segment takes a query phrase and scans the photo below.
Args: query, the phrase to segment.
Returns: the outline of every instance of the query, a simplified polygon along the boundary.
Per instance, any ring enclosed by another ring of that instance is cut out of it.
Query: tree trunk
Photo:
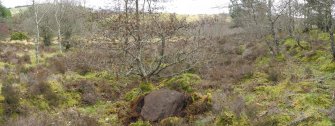
[[[327,3],[330,5],[327,5],[327,10],[326,8],[327,12],[328,24],[326,29],[329,33],[330,37],[331,50],[333,59],[334,62],[335,60],[335,50],[334,35],[334,30],[333,32],[334,27],[332,13],[332,8],[333,2],[329,2],[331,3]]]
[[[126,34],[125,38],[126,36],[125,40],[125,44],[126,48],[127,48],[129,40],[128,35],[129,37],[129,30],[130,32],[129,28],[128,24],[129,26],[129,19],[128,12],[129,14],[128,9],[128,0],[125,0],[125,14],[126,18],[125,16],[126,20],[125,22],[126,24]]]
[[[39,27],[38,14],[37,9],[35,5],[35,1],[33,0],[33,5],[35,17],[36,31],[35,46],[35,52],[36,62],[38,65],[39,61],[39,42],[40,34]]]
[[[40,36],[39,25],[37,22],[36,27],[36,31],[35,46],[35,51],[36,63],[39,64],[39,40]]]
[[[135,3],[136,9],[135,7],[136,11],[135,13],[136,23],[135,28],[137,47],[138,54],[137,57],[137,65],[139,69],[142,76],[142,78],[147,79],[147,74],[142,62],[142,52],[143,54],[142,43],[140,33],[140,23],[139,6],[139,0],[136,0]]]
[[[275,20],[274,22],[272,15],[273,17],[272,12],[272,7],[273,5],[272,0],[268,0],[268,19],[270,23],[270,30],[272,38],[273,38],[273,42],[275,47],[274,52],[273,50],[274,55],[278,55],[279,53],[279,42],[276,35],[275,26]]]
[[[335,60],[335,50],[334,35],[334,31],[333,30],[334,26],[332,21],[332,17],[329,22],[330,22],[330,26],[331,26],[329,30],[330,38],[331,45],[331,49],[333,60],[334,62]]]
[[[57,25],[58,30],[56,31],[58,32],[57,36],[57,40],[59,44],[59,49],[61,54],[63,51],[62,50],[63,46],[62,48],[62,42],[61,38],[62,40],[61,35],[61,26],[60,21],[58,17],[58,14],[60,10],[58,1],[56,0],[55,3],[56,1],[55,5],[56,3],[57,10],[56,8],[55,18]]]
[[[334,33],[331,29],[330,35],[331,47],[331,48],[333,59],[334,62],[335,60],[335,50],[334,37]]]
[[[289,9],[288,7],[289,11],[289,34],[292,39],[293,36],[293,28],[294,24],[293,20],[294,18],[292,14],[292,0],[289,0],[289,4],[288,2],[289,6]]]

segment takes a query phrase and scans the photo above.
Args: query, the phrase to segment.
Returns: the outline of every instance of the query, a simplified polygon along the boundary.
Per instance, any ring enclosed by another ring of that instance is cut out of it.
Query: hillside
[[[20,6],[18,7],[10,8],[11,14],[14,16],[18,14],[22,13],[28,10],[29,6]]]
[[[335,24],[333,18],[333,2],[328,0],[299,2],[290,0],[277,2],[273,0],[264,1],[230,0],[229,14],[197,15],[187,15],[168,13],[162,13],[158,1],[135,0],[125,1],[114,1],[110,8],[97,10],[89,9],[79,1],[53,1],[43,4],[36,3],[36,8],[26,12],[27,6],[10,9],[13,15],[1,15],[0,32],[5,33],[0,35],[0,125],[9,126],[202,126],[335,126]]]
[[[82,72],[84,67],[68,66],[69,62],[75,63],[80,61],[72,60],[81,55],[87,58],[88,54],[82,52],[72,51],[65,54],[58,54],[56,45],[46,50],[42,58],[43,64],[35,65],[32,45],[1,43],[2,94],[1,99],[2,105],[1,114],[12,112],[25,113],[30,110],[36,114],[10,121],[11,124],[27,123],[28,120],[39,118],[39,121],[49,121],[53,122],[57,120],[57,124],[62,125],[62,121],[72,120],[73,124],[83,121],[93,125],[121,125],[129,120],[132,111],[130,106],[137,97],[152,91],[164,88],[169,88],[188,92],[193,100],[187,108],[187,115],[180,117],[172,117],[157,124],[164,125],[174,124],[211,125],[296,125],[332,125],[334,106],[334,77],[335,64],[331,62],[327,46],[328,35],[318,31],[310,31],[320,37],[315,38],[306,34],[312,42],[306,41],[302,42],[303,48],[299,47],[293,39],[287,39],[282,42],[286,53],[274,58],[262,48],[262,42],[254,43],[236,42],[238,35],[229,37],[229,39],[213,41],[213,50],[221,50],[213,60],[212,69],[201,69],[205,64],[198,66],[200,71],[193,73],[186,73],[176,77],[163,79],[152,83],[144,83],[135,78],[118,78],[106,71],[101,70]],[[231,59],[220,60],[220,57],[236,57]],[[171,87],[170,83],[176,83],[181,85]],[[9,82],[15,82],[12,86],[8,85]],[[61,118],[65,116],[70,118]]]

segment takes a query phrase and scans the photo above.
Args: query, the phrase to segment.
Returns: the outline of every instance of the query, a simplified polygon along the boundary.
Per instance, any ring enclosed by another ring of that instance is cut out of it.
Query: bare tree
[[[63,17],[60,11],[61,11],[63,7],[62,3],[58,0],[56,0],[54,1],[55,7],[55,20],[57,24],[57,38],[59,46],[60,51],[62,54],[63,50],[62,52],[63,49],[62,42],[61,24],[61,21]]]
[[[278,55],[280,52],[279,46],[279,42],[277,34],[277,29],[276,24],[280,16],[282,16],[283,12],[286,8],[288,4],[288,2],[287,2],[280,6],[276,7],[274,4],[274,0],[268,0],[267,5],[268,9],[267,13],[269,24],[271,36],[273,40],[274,48],[270,46],[272,45],[270,44],[268,44],[270,48],[274,55]],[[276,12],[278,13],[275,13]]]
[[[182,31],[186,33],[186,29],[190,28],[185,19],[178,19],[176,15],[172,14],[168,16],[155,12],[155,7],[153,4],[158,1],[154,1],[146,0],[146,2],[138,0],[131,1],[129,0],[124,0],[124,9],[124,13],[117,14],[113,14],[113,20],[107,22],[108,27],[106,36],[118,39],[121,49],[124,53],[124,57],[121,59],[124,67],[120,67],[125,75],[133,74],[141,76],[145,80],[149,80],[153,77],[162,76],[162,73],[166,72],[165,76],[171,76],[190,70],[193,63],[187,66],[183,66],[176,71],[167,72],[167,69],[186,62],[190,59],[192,59],[192,55],[195,54],[199,46],[196,44],[196,41],[190,41],[190,37],[186,36],[183,40],[181,37]],[[184,47],[176,45],[181,43],[185,43]],[[176,38],[183,42],[173,42]]]
[[[334,25],[333,20],[334,20],[332,12],[333,12],[333,8],[332,10],[334,3],[334,1],[332,0],[327,0],[323,3],[325,6],[326,10],[326,14],[327,24],[326,28],[330,36],[331,51],[332,53],[333,61],[335,61],[335,50],[334,35]]]
[[[41,14],[39,9],[39,5],[36,4],[35,0],[32,0],[32,4],[33,2],[32,6],[34,13],[35,21],[34,19],[36,31],[35,32],[36,36],[35,34],[35,51],[36,63],[39,63],[39,56],[40,52],[39,47],[40,43],[39,45],[40,41],[39,42],[40,37],[40,23],[44,17],[47,11],[48,10],[42,10],[45,11]]]

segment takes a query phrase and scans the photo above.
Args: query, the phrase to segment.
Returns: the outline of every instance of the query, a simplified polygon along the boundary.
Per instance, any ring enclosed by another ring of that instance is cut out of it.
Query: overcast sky
[[[172,1],[165,4],[165,11],[168,12],[174,12],[180,14],[216,14],[224,12],[228,12],[228,8],[227,7],[229,4],[229,0],[172,0]],[[0,0],[6,7],[12,7],[25,5],[29,5],[32,3],[31,0]],[[110,0],[86,0],[86,6],[87,6],[95,8],[102,8],[107,6]],[[45,0],[35,0],[38,1],[47,1]],[[226,8],[221,8],[224,7]]]

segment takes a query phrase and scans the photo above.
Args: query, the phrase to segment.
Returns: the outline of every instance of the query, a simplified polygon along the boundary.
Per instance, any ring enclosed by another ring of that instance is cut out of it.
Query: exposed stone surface
[[[141,116],[146,120],[153,121],[157,121],[171,116],[178,115],[185,108],[186,102],[186,96],[183,94],[179,92],[173,90],[165,89],[159,89],[161,90],[154,91],[144,97],[144,104],[141,110]]]

